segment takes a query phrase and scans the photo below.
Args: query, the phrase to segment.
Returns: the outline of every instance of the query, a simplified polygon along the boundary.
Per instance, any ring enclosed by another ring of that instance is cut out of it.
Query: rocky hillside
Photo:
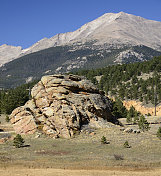
[[[20,133],[31,134],[36,132],[36,131],[44,133],[53,137],[60,137],[69,138],[73,136],[74,134],[79,133],[83,126],[87,126],[97,128],[103,127],[107,127],[110,125],[106,121],[115,122],[111,114],[111,103],[109,99],[103,95],[103,92],[101,92],[89,81],[80,76],[68,75],[52,75],[42,77],[41,81],[36,84],[31,91],[32,99],[27,102],[24,106],[19,107],[14,110],[10,116],[10,120],[14,127],[16,133]]]

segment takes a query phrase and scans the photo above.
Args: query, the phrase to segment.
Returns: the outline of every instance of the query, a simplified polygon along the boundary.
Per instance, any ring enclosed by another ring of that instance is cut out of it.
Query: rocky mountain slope
[[[37,131],[40,131],[44,133],[53,137],[60,137],[69,138],[80,132],[84,124],[90,127],[99,128],[108,127],[109,123],[108,125],[107,121],[115,122],[111,114],[111,103],[109,99],[102,94],[91,82],[87,80],[82,77],[71,75],[51,75],[42,77],[41,81],[34,86],[31,93],[32,99],[27,102],[24,106],[16,108],[10,116],[10,120],[13,125],[16,132],[19,133],[27,133],[31,134]]]

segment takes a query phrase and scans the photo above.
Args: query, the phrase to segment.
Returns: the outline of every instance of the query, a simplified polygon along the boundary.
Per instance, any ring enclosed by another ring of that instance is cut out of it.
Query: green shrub
[[[22,147],[25,141],[24,140],[20,134],[17,134],[15,138],[13,140],[13,147],[14,145],[17,149],[18,148]]]
[[[102,144],[107,144],[108,143],[106,137],[104,136],[102,136],[101,141]]]
[[[126,148],[131,148],[131,147],[128,142],[129,141],[125,141],[124,145],[122,145]]]
[[[157,136],[160,140],[161,138],[161,128],[160,126],[157,132]]]

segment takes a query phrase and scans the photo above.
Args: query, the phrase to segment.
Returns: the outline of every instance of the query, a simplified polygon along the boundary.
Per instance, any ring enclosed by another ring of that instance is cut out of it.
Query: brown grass
[[[49,169],[51,168],[45,169],[33,169],[15,168],[12,168],[8,169],[0,169],[0,175],[3,176],[16,176],[20,175],[27,176],[35,176],[39,175],[44,176],[81,176],[160,176],[161,174],[161,169],[145,170],[124,170],[126,169],[122,170],[118,169],[110,168],[107,170],[75,170],[57,169]]]

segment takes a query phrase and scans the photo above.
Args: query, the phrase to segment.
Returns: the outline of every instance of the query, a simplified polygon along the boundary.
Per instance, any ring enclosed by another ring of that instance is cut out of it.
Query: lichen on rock
[[[69,138],[73,136],[76,132],[80,132],[83,125],[90,125],[96,128],[107,127],[108,121],[113,121],[113,118],[111,114],[111,104],[110,100],[106,97],[88,80],[83,77],[78,76],[74,75],[49,75],[47,76],[43,76],[41,80],[33,87],[31,93],[32,99],[27,102],[24,106],[16,108],[10,116],[11,123],[13,124],[14,128],[17,133],[34,133],[39,130],[48,135],[54,137],[60,137]]]

